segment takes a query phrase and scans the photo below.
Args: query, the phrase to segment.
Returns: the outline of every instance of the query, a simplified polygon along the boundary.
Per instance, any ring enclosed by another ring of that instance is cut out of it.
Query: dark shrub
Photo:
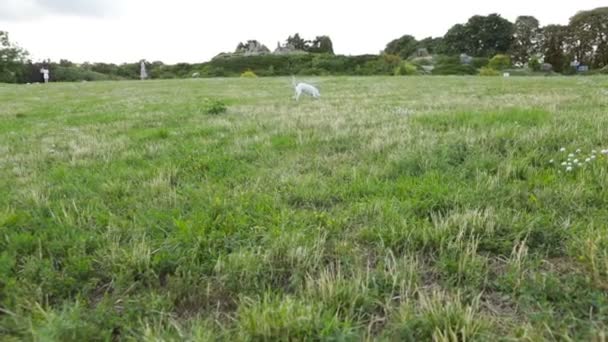
[[[223,102],[219,100],[207,100],[204,106],[204,111],[206,114],[213,115],[218,115],[226,112],[227,110],[227,105]]]

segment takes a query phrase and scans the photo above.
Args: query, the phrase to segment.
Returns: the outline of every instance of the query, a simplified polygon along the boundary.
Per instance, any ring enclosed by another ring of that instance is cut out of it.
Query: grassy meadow
[[[102,82],[37,85],[0,85],[0,341],[208,341],[296,340],[477,341],[607,340],[608,328],[608,157],[599,151],[608,148],[608,77],[483,78],[479,77],[337,77],[308,79],[319,86],[323,97],[318,101],[303,97],[299,103],[293,102],[290,78]],[[225,101],[229,111],[219,115],[207,115],[202,108],[207,98]],[[596,150],[594,159],[568,172],[562,164],[571,152],[581,161],[590,156]]]

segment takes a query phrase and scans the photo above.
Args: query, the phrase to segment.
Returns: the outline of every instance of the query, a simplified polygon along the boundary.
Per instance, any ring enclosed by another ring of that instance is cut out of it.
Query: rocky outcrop
[[[240,42],[234,54],[247,56],[258,55],[269,54],[270,50],[267,47],[256,40],[250,40],[244,44]]]
[[[217,55],[213,58],[214,60],[224,58],[228,58],[236,56],[255,56],[271,54],[280,55],[303,54],[307,54],[308,52],[296,49],[291,44],[281,45],[279,41],[277,44],[277,48],[272,52],[263,44],[256,40],[250,40],[245,43],[239,43],[236,49],[233,53],[224,52]]]
[[[293,45],[290,44],[282,45],[279,43],[281,42],[277,42],[277,46],[273,53],[273,54],[277,55],[298,54],[306,54],[307,52],[305,51],[296,49]]]

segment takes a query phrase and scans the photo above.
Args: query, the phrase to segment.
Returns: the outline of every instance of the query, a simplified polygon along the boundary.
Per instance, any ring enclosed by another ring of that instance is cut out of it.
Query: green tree
[[[468,53],[471,49],[469,46],[469,41],[468,37],[467,26],[462,24],[456,24],[450,28],[443,38],[443,53],[450,55],[456,55],[462,53]]]
[[[63,67],[73,67],[74,65],[74,63],[66,59],[60,59],[59,65]]]
[[[491,14],[487,16],[481,16],[477,15],[470,18],[466,24],[458,24],[454,26],[448,31],[444,37],[445,53],[452,54],[466,53],[473,56],[482,57],[490,57],[500,53],[505,53],[509,51],[513,37],[514,27],[512,23],[497,14]]]
[[[418,42],[417,48],[423,48],[427,50],[430,54],[442,53],[444,49],[443,47],[444,43],[442,37],[428,37],[423,39]]]
[[[540,45],[540,23],[534,16],[520,16],[515,20],[514,28],[513,41],[511,49],[511,53],[514,63],[524,64],[528,62],[531,58],[539,53]]]
[[[317,36],[316,38],[308,48],[308,51],[314,53],[321,53],[334,54],[333,45],[333,44],[329,36]]]
[[[292,46],[296,49],[306,51],[308,50],[310,43],[310,41],[308,41],[300,37],[299,33],[297,33],[293,36],[289,36],[286,41],[287,45],[291,45]]]
[[[467,22],[467,32],[470,49],[469,54],[474,56],[483,57],[489,57],[501,53],[507,53],[511,45],[513,32],[514,28],[512,23],[496,14],[491,14],[487,16],[474,16]]]
[[[542,39],[541,50],[544,56],[544,61],[551,64],[556,72],[563,72],[567,59],[565,53],[566,35],[569,29],[565,26],[559,25],[548,25],[542,29]]]
[[[388,43],[384,51],[385,54],[397,55],[405,59],[412,55],[417,50],[418,46],[418,42],[413,36],[409,35],[405,35]]]
[[[14,83],[23,69],[23,65],[28,53],[11,42],[9,38],[8,32],[0,31],[0,82]]]
[[[566,40],[568,49],[572,56],[579,62],[598,68],[608,65],[608,7],[594,9],[589,11],[582,11],[578,13],[570,19],[568,34]]]

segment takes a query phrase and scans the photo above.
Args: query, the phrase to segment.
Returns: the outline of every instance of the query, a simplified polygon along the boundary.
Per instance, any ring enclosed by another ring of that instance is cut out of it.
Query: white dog
[[[301,83],[296,83],[295,77],[292,76],[292,83],[295,91],[295,95],[294,97],[296,101],[299,101],[300,96],[304,93],[309,95],[313,97],[314,98],[320,98],[320,93],[318,89],[312,85],[306,83],[300,82]]]

